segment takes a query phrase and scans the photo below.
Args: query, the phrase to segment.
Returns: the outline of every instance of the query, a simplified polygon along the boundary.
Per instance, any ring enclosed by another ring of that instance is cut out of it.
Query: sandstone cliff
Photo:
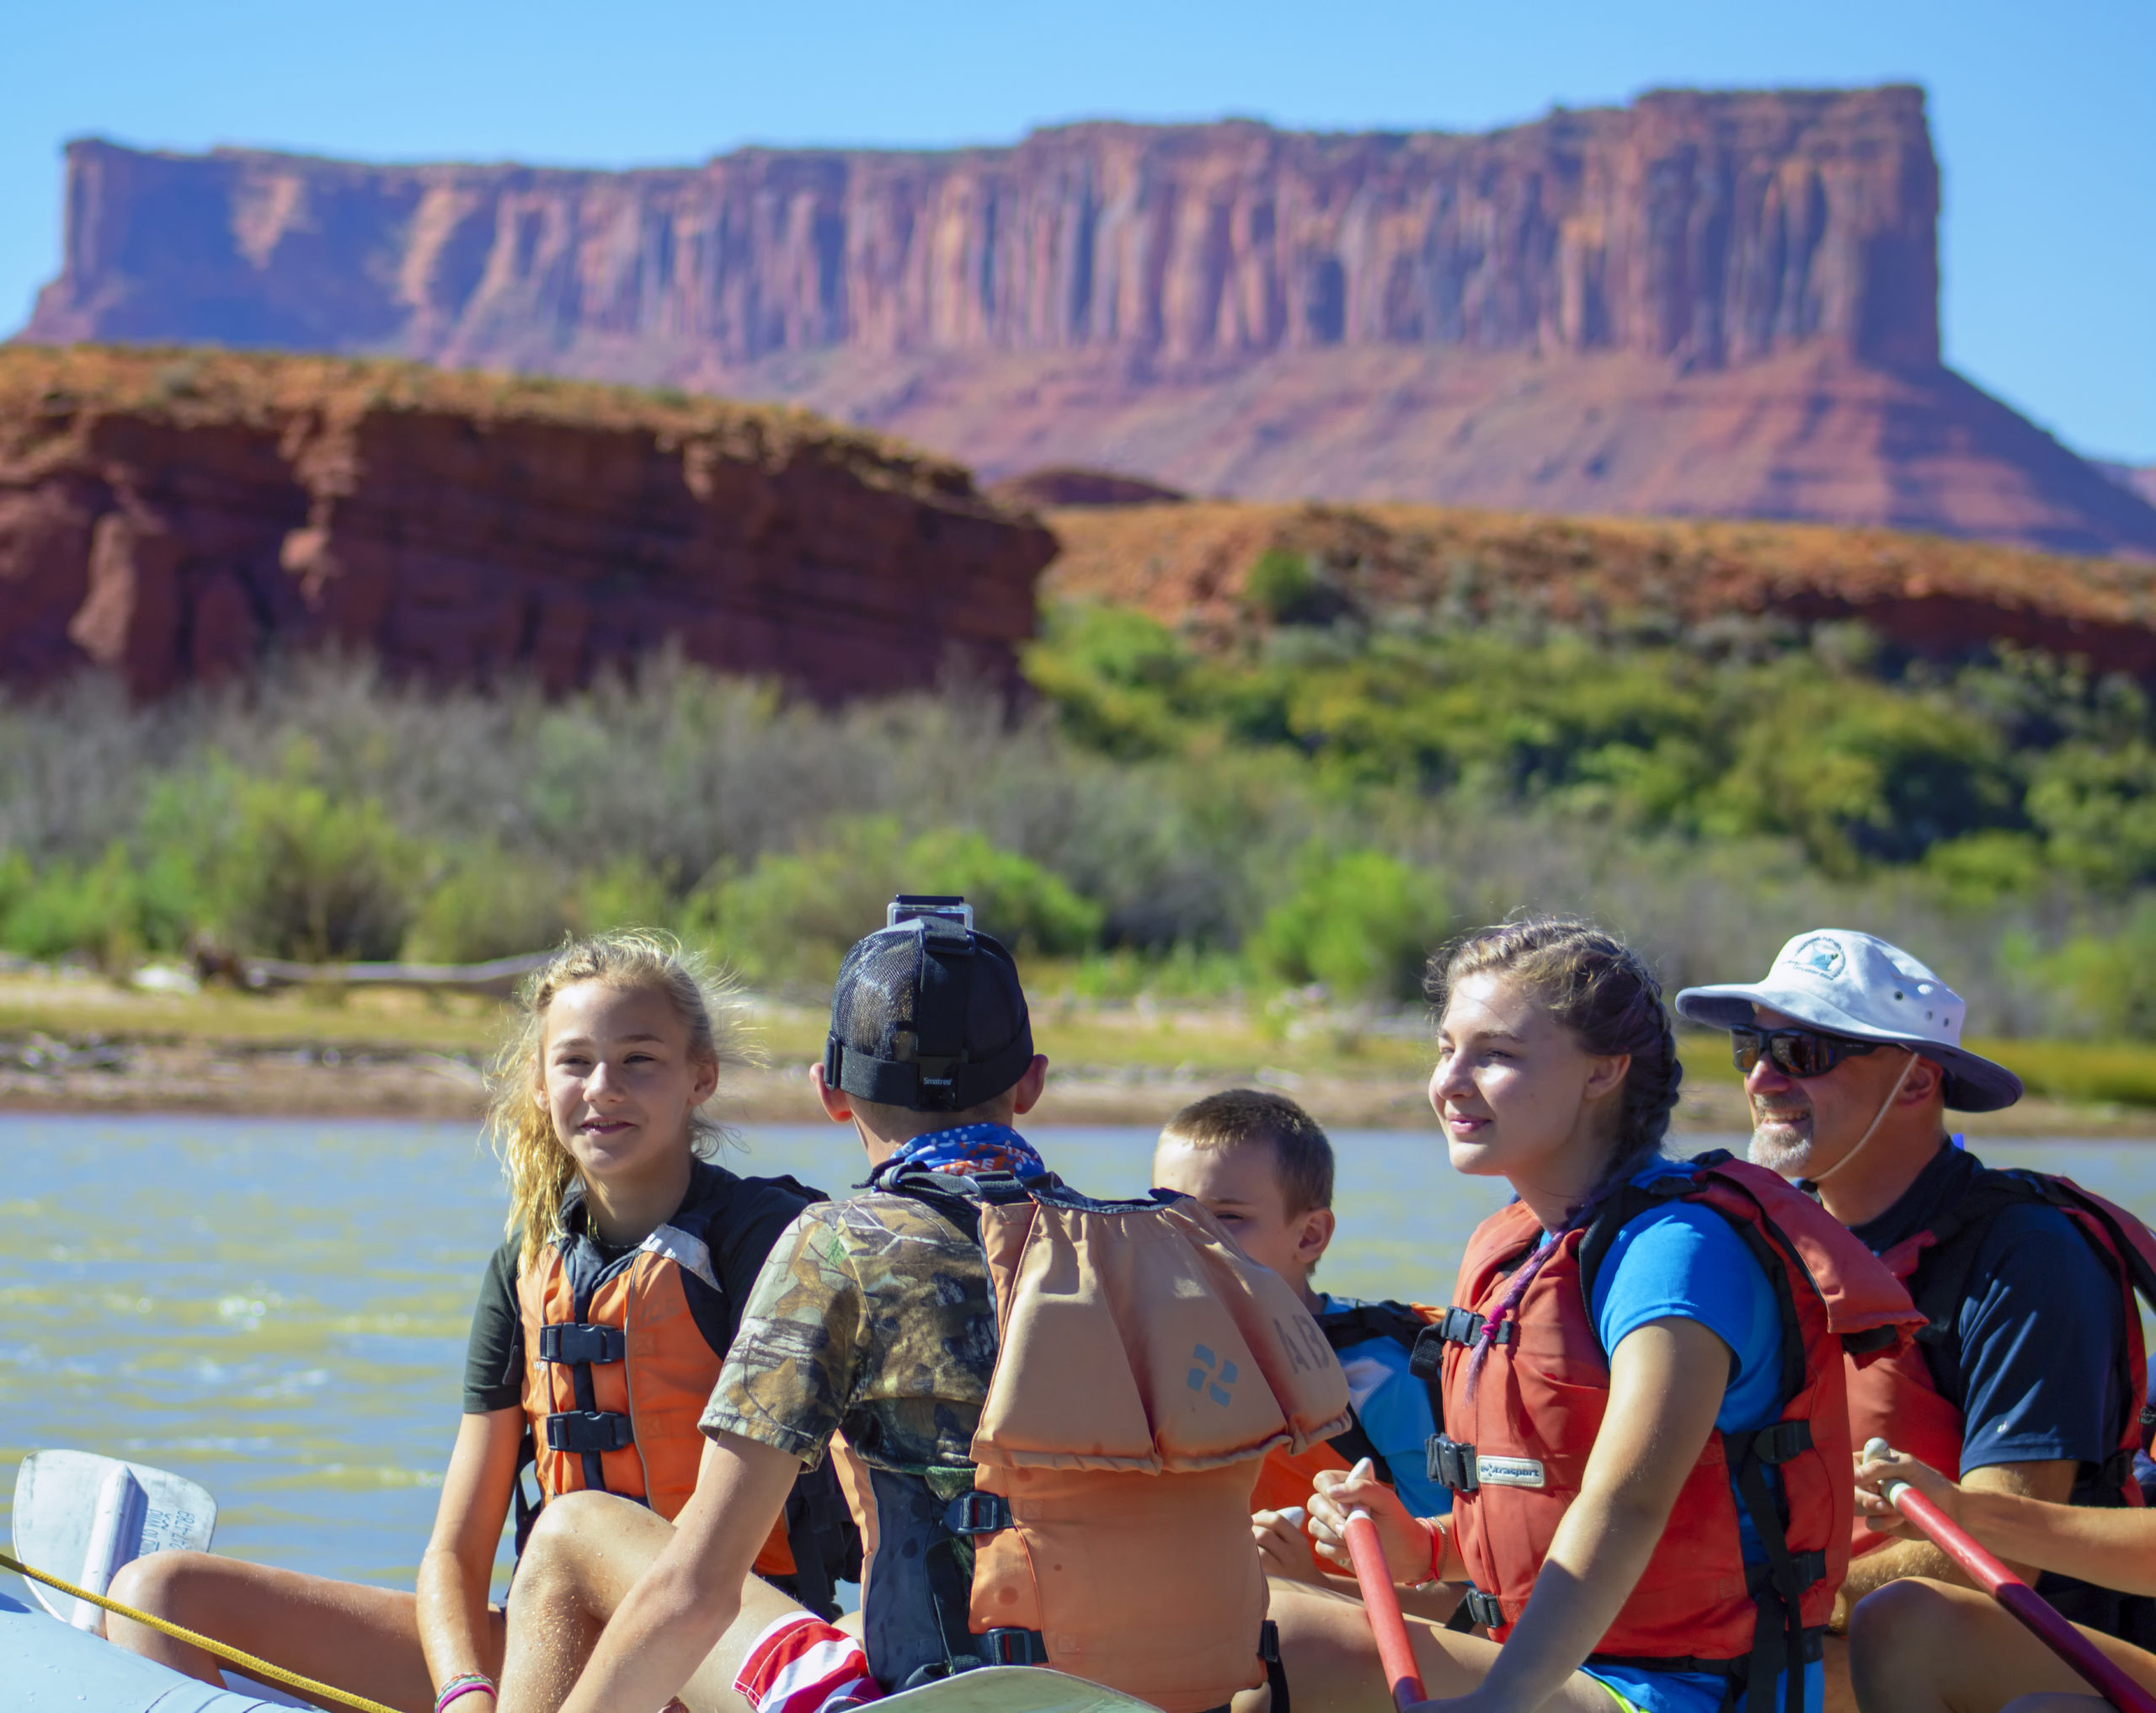
[[[721,670],[773,676],[824,698],[926,686],[954,662],[1005,680],[1034,622],[1036,578],[1055,549],[1046,531],[981,499],[962,468],[796,411],[354,360],[22,348],[0,351],[0,681],[34,686],[93,662],[115,669],[139,696],[249,668],[267,648],[331,644],[377,655],[390,670],[463,681],[526,672],[559,689],[670,643]]]
[[[1059,509],[1047,515],[1064,547],[1046,581],[1052,596],[1138,606],[1206,647],[1243,643],[1269,622],[1250,595],[1250,575],[1262,554],[1284,551],[1308,568],[1309,601],[1320,618],[1358,616],[1361,622],[1545,618],[1585,627],[1715,623],[1740,616],[1779,615],[1800,623],[1860,618],[1897,646],[1933,657],[1962,656],[1999,640],[2087,660],[2095,670],[2156,677],[2156,568],[2138,563],[2073,558],[1881,531],[1780,525],[1561,518],[1411,505],[1332,506],[1213,503]]]
[[[1038,132],[1014,147],[929,152],[744,150],[696,168],[610,173],[489,166],[382,167],[234,151],[184,157],[84,141],[70,149],[66,261],[26,330],[30,339],[197,340],[404,356],[786,398],[937,446],[995,478],[1045,463],[1103,467],[1186,488],[1250,495],[1419,498],[1561,510],[1739,514],[1893,524],[2083,551],[2156,551],[2156,512],[1939,365],[1935,232],[1940,187],[1918,89],[1646,95],[1626,109],[1569,112],[1491,134],[1293,135],[1249,122],[1190,127],[1092,123]]]
[[[38,339],[189,337],[339,350],[382,347],[450,362],[532,361],[579,350],[639,366],[746,362],[780,350],[1060,350],[1103,344],[1171,356],[1373,344],[1566,351],[1618,349],[1711,366],[1821,342],[1881,361],[1924,365],[1938,357],[1934,238],[1940,185],[1918,91],[1648,96],[1628,109],[1568,113],[1492,135],[1295,136],[1254,123],[1166,127],[1094,123],[1038,132],[1013,148],[913,153],[744,151],[694,169],[605,173],[479,166],[375,167],[229,150],[200,157],[140,153],[90,141],[72,147],[65,271],[42,296],[30,333]]]

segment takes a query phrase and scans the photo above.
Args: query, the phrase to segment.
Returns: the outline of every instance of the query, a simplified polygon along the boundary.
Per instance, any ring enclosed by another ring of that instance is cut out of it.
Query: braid
[[[1470,1401],[1502,1323],[1517,1309],[1534,1277],[1567,1235],[1589,1224],[1610,1196],[1661,1150],[1683,1077],[1673,1024],[1656,974],[1635,951],[1582,918],[1540,916],[1514,921],[1470,935],[1431,966],[1426,990],[1440,1011],[1457,983],[1472,975],[1501,970],[1524,983],[1590,1054],[1630,1057],[1620,1094],[1611,1150],[1595,1186],[1545,1243],[1519,1268],[1476,1341],[1465,1382]]]

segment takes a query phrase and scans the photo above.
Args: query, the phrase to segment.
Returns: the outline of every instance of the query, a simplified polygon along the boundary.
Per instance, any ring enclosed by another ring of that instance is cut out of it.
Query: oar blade
[[[20,1561],[70,1581],[81,1582],[96,1524],[99,1498],[114,1472],[125,1469],[142,1492],[138,1529],[131,1513],[127,1540],[121,1542],[114,1565],[161,1550],[209,1549],[217,1518],[215,1501],[205,1489],[187,1478],[150,1466],[72,1449],[46,1449],[30,1454],[18,1470],[12,1516],[13,1551]],[[66,1622],[73,1620],[77,1602],[32,1582],[29,1590],[45,1609]]]

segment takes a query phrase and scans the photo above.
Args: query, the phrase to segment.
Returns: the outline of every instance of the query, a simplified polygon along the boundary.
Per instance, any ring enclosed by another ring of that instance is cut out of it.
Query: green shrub
[[[2100,1039],[2156,1040],[2156,899],[2145,898],[2116,921],[2068,937],[2055,951],[2036,960],[2036,974],[2059,989],[2093,1034]]]
[[[2029,816],[2048,836],[2050,854],[2063,868],[2100,886],[2119,888],[2156,878],[2156,748],[2139,739],[2110,751],[2082,743],[2064,744],[2043,757],[2034,770],[2026,799]]]
[[[378,799],[340,800],[289,771],[282,778],[241,778],[232,784],[233,840],[214,865],[221,925],[241,950],[317,963],[394,958],[413,914],[425,866],[423,849],[396,830]]]
[[[753,979],[817,985],[830,981],[847,946],[883,924],[889,900],[898,893],[963,894],[974,907],[976,925],[1001,939],[1021,956],[1067,956],[1083,952],[1099,937],[1103,912],[1053,873],[970,830],[937,829],[908,840],[894,817],[853,817],[830,824],[821,840],[794,853],[766,853],[744,876],[700,885],[684,907],[685,930],[720,948]]]
[[[631,927],[670,929],[679,910],[671,877],[638,852],[619,856],[603,867],[584,877],[578,889],[574,914],[577,928],[584,933]]]
[[[124,846],[115,843],[95,863],[79,867],[56,862],[31,876],[25,865],[14,867],[5,884],[8,895],[4,921],[0,923],[0,942],[20,955],[47,960],[73,953],[85,953],[107,971],[124,971],[145,950],[141,890]]]
[[[563,884],[552,867],[487,841],[462,847],[451,855],[441,874],[418,908],[404,940],[403,956],[411,961],[454,963],[478,963],[545,949],[560,940],[567,926]]]
[[[1294,891],[1267,913],[1249,949],[1258,965],[1289,982],[1321,981],[1339,1000],[1406,999],[1418,992],[1428,954],[1445,933],[1448,915],[1442,889],[1433,879],[1385,852],[1366,849],[1332,854],[1313,844],[1303,852]]]

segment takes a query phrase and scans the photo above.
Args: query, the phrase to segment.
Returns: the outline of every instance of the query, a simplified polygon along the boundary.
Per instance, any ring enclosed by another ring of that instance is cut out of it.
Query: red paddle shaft
[[[2156,1700],[2009,1569],[1913,1486],[1890,1481],[1881,1484],[1884,1496],[1985,1591],[2100,1692],[2120,1713],[2156,1713]],[[1867,1457],[1883,1456],[1887,1449],[1876,1439],[1866,1449]]]
[[[1396,1707],[1402,1710],[1425,1699],[1423,1687],[1375,1524],[1367,1512],[1358,1509],[1348,1513],[1342,1531],[1360,1588],[1369,1621]],[[2156,1703],[2148,1709],[2135,1709],[2132,1713],[2156,1713]]]

